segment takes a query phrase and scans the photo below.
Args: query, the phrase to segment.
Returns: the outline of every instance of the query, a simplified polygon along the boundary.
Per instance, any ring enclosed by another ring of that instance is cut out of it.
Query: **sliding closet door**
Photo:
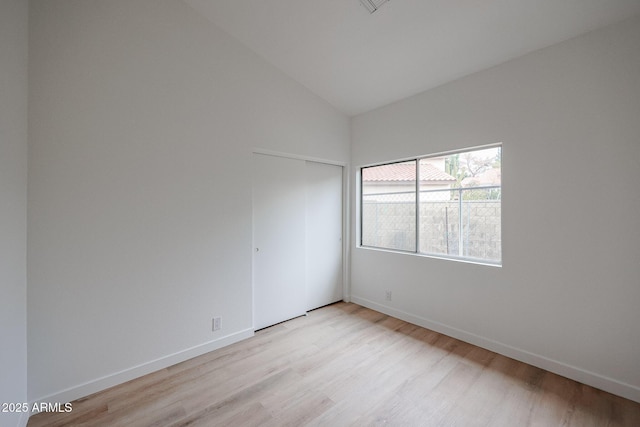
[[[254,329],[260,329],[301,315],[306,312],[305,268],[306,264],[305,250],[306,244],[306,165],[305,161],[259,154],[253,154],[253,201],[254,253],[253,271],[254,293]]]
[[[342,218],[343,212],[342,203],[342,167],[323,163],[307,162],[306,169],[307,175],[306,238],[307,280],[307,310],[317,308],[343,299]]]

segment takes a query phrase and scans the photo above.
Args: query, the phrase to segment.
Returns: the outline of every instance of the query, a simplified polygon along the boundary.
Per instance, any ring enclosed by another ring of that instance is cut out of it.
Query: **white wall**
[[[26,402],[27,395],[26,328],[26,268],[27,174],[27,101],[28,97],[27,76],[28,50],[28,2],[23,0],[0,0],[0,218],[0,402]],[[13,426],[26,423],[26,418],[17,413],[0,413],[0,426]]]
[[[251,152],[254,147],[340,161],[349,161],[349,119],[201,18],[183,2],[168,0],[38,0],[30,4],[29,223],[28,251],[29,399],[71,399],[252,334],[251,256]],[[214,316],[222,317],[222,331],[211,332],[211,321]]]
[[[496,142],[503,142],[503,268],[492,267],[358,248],[352,249],[352,292],[353,300],[633,399],[640,402],[640,309],[640,94],[640,19],[635,19],[561,43],[352,119],[352,166],[362,165]],[[393,302],[384,301],[386,289],[392,290]],[[355,231],[355,200],[352,219]]]

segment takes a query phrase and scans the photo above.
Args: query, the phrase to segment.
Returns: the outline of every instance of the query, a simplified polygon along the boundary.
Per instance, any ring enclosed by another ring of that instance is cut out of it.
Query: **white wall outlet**
[[[212,323],[212,330],[215,331],[220,330],[221,328],[221,317],[214,317]]]
[[[385,300],[388,301],[392,301],[392,291],[388,290],[386,290],[385,293]]]

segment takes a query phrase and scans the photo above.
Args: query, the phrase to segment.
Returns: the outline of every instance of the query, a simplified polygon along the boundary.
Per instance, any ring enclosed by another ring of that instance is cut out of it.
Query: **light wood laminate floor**
[[[81,425],[92,426],[370,426],[619,426],[640,426],[640,404],[607,393],[483,349],[353,304],[338,303],[311,312],[307,315],[260,331],[254,337],[73,402],[73,411],[67,414],[39,414],[31,417],[28,427]]]

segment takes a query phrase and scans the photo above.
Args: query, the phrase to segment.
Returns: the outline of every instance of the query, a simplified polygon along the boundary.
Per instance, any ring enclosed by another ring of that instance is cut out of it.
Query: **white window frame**
[[[437,253],[423,252],[420,251],[420,193],[426,191],[420,191],[420,160],[453,155],[493,148],[500,148],[502,156],[504,152],[503,143],[496,143],[485,145],[472,147],[396,160],[364,165],[358,168],[358,187],[356,192],[358,199],[357,231],[358,233],[357,240],[359,248],[393,252],[447,260],[459,261],[467,263],[477,264],[501,267],[503,258],[502,253],[502,238],[500,240],[500,260],[495,260],[458,255]],[[397,249],[368,245],[363,244],[363,231],[364,227],[363,212],[364,195],[363,187],[364,183],[363,176],[363,169],[379,166],[401,163],[411,161],[416,161],[416,179],[415,190],[416,194],[415,201],[416,205],[415,246],[414,250],[409,250]],[[500,235],[502,236],[502,209],[500,209]],[[468,187],[476,189],[496,188],[496,186]],[[499,186],[500,192],[500,201],[502,205],[502,181]],[[462,240],[460,230],[463,226],[461,221],[459,221],[459,239]],[[463,248],[460,244],[458,248]],[[458,190],[455,188],[450,191]],[[500,168],[502,171],[502,164]]]

